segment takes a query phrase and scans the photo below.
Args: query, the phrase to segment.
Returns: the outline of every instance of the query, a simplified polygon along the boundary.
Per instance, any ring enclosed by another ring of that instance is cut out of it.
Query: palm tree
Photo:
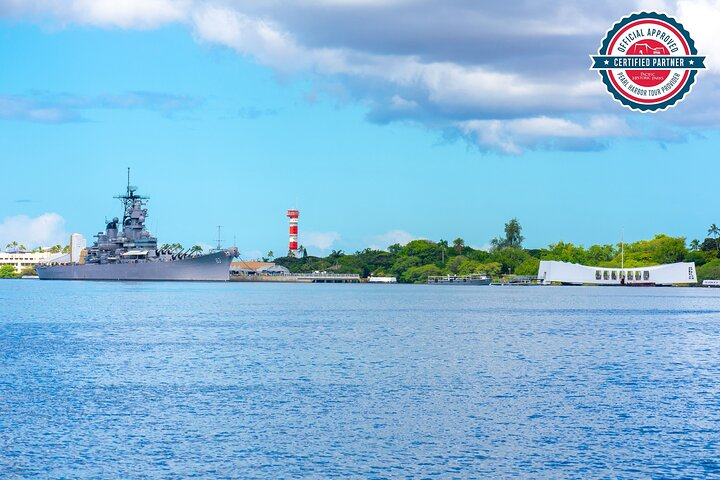
[[[6,245],[6,249],[14,249],[17,253],[18,242],[16,241],[12,241],[14,242],[9,243]]]
[[[710,227],[708,231],[708,234],[712,236],[715,240],[716,246],[716,250],[720,251],[720,244],[718,240],[718,235],[720,235],[720,229],[717,225],[713,223]]]
[[[190,248],[189,253],[191,255],[197,254],[198,253],[202,253],[203,249],[202,247],[198,245],[195,245]]]
[[[274,253],[271,249],[270,251],[268,251],[267,256],[270,260],[271,259],[274,257]]]
[[[440,239],[438,243],[438,244],[441,248],[442,263],[444,266],[445,262],[445,252],[449,245],[447,240]]]
[[[24,244],[20,244],[19,247],[19,251],[24,252],[28,251],[27,250],[27,248]]]
[[[700,243],[698,239],[695,239],[690,242],[690,249],[694,251],[696,251],[700,249]]]
[[[453,242],[453,245],[458,255],[462,254],[463,249],[465,245],[463,239],[459,237],[460,238],[456,238]]]

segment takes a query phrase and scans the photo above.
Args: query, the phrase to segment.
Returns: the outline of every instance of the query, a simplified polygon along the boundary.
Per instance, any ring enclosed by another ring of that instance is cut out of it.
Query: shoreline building
[[[87,243],[83,235],[79,233],[73,233],[70,237],[69,252],[67,253],[49,251],[49,249],[38,252],[0,252],[0,265],[10,264],[14,265],[17,273],[21,273],[22,269],[26,267],[34,267],[39,264],[46,263],[59,263],[63,264],[70,263],[83,263],[84,257],[86,253]]]
[[[8,252],[0,252],[0,266],[9,264],[14,266],[17,274],[21,273],[23,268],[30,267],[34,268],[38,263],[51,262],[64,256],[64,254],[55,252],[45,251],[40,252],[16,252],[12,253]]]
[[[653,266],[629,268],[610,268],[589,266],[559,261],[541,261],[538,273],[538,280],[543,284],[558,283],[576,285],[588,284],[595,285],[625,285],[629,286],[654,285],[697,284],[697,276],[694,262],[685,262]]]
[[[69,259],[70,263],[80,263],[86,252],[87,246],[87,242],[83,235],[79,233],[73,233],[70,237],[70,241],[69,248],[70,246]]]
[[[230,274],[236,276],[257,276],[261,275],[270,276],[288,275],[290,273],[287,268],[271,262],[249,261],[237,261],[231,262],[230,270]]]

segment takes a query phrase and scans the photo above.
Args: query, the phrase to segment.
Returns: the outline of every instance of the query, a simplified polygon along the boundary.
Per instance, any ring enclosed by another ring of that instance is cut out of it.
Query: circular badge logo
[[[673,18],[663,14],[652,12],[643,12],[633,14],[622,19],[611,28],[602,42],[597,55],[591,55],[592,63],[591,69],[598,71],[609,93],[621,104],[631,109],[646,112],[653,112],[666,109],[681,101],[691,89],[698,71],[705,68],[705,56],[698,56],[693,40],[683,26]]]

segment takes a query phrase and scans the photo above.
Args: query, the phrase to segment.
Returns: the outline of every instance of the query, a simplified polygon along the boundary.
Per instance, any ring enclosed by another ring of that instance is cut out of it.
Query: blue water
[[[0,478],[322,478],[519,477],[523,478],[692,477],[720,475],[720,290],[677,288],[496,287],[60,282],[0,280]]]

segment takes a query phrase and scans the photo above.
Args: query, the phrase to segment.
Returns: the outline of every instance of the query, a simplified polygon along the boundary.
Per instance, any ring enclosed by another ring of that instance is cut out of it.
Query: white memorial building
[[[658,285],[693,284],[697,282],[696,270],[694,262],[686,263],[677,263],[644,267],[630,268],[612,268],[596,267],[558,261],[541,261],[539,266],[538,279],[544,284],[558,283],[579,285],[583,284],[606,285]]]

